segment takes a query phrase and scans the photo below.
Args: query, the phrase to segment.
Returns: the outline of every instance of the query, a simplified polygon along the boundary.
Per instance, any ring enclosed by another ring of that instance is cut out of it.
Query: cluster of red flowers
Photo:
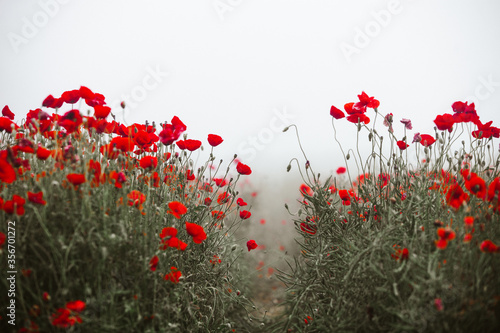
[[[61,328],[68,328],[72,326],[77,323],[82,323],[82,318],[78,315],[85,309],[86,305],[84,301],[76,300],[78,301],[67,302],[64,308],[57,309],[55,313],[51,315],[51,324],[56,327]]]
[[[369,117],[365,115],[367,108],[372,108],[376,110],[379,106],[380,102],[373,97],[369,97],[364,91],[358,97],[360,102],[353,103],[355,102],[348,103],[344,105],[344,109],[348,115],[346,119],[350,122],[357,124],[360,123],[368,124],[370,121]],[[334,106],[331,106],[330,113],[335,119],[340,119],[346,117],[345,113]]]
[[[474,123],[478,129],[472,132],[472,136],[476,138],[489,138],[491,137],[500,138],[500,128],[492,126],[492,121],[483,124],[480,120],[476,112],[474,103],[469,104],[465,102],[458,101],[452,104],[453,114],[446,113],[442,115],[438,115],[434,121],[434,122],[439,130],[445,130],[452,132],[454,124],[463,123]]]
[[[191,237],[194,244],[201,244],[209,238],[204,221],[199,218],[198,212],[190,207],[201,205],[209,209],[209,225],[219,226],[231,208],[247,206],[243,198],[235,198],[237,206],[233,204],[233,189],[221,190],[226,186],[230,186],[232,182],[222,178],[207,179],[179,164],[180,153],[174,153],[175,149],[192,152],[202,148],[202,141],[184,138],[179,140],[188,127],[176,116],[158,127],[153,123],[125,125],[115,121],[110,107],[106,105],[105,97],[83,86],[79,89],[66,91],[58,98],[50,95],[43,101],[42,107],[29,111],[23,124],[19,125],[14,122],[15,115],[8,106],[4,106],[0,120],[0,132],[6,132],[7,145],[0,152],[0,187],[27,181],[32,187],[26,192],[0,197],[0,209],[8,214],[25,215],[27,209],[34,205],[48,205],[40,179],[48,176],[61,175],[60,186],[71,191],[77,191],[79,195],[92,194],[91,189],[103,186],[112,186],[118,189],[128,189],[126,197],[120,197],[117,203],[145,215],[148,203],[153,197],[131,187],[137,183],[159,188],[162,182],[168,187],[168,193],[175,193],[176,199],[168,202],[167,219],[173,226],[164,227],[159,235],[159,246],[157,252],[172,250],[180,254],[191,246],[186,238]],[[83,301],[67,302],[65,308],[58,308],[50,317],[51,324],[58,328],[68,328],[83,321],[79,315],[86,308]],[[162,256],[158,253],[150,258],[148,267],[152,272],[161,271],[164,257],[171,261],[162,279],[178,284],[182,275],[177,262],[173,267],[172,256]],[[252,174],[252,169],[236,159],[234,167],[238,177]],[[217,134],[208,134],[206,141],[213,148],[222,144],[224,140]],[[80,101],[85,102],[92,112],[85,116],[73,105]],[[242,210],[238,212],[241,219],[250,219],[251,213],[247,210]],[[246,243],[249,252],[259,246],[253,239]],[[170,152],[159,155],[160,143],[170,148]],[[208,261],[212,264],[221,263],[220,256],[214,255]],[[38,326],[33,321],[31,326],[24,328],[26,332],[38,330]],[[0,231],[0,251],[6,240],[6,235]],[[195,195],[176,195],[179,188]],[[47,170],[36,174],[39,165],[47,166]],[[90,155],[94,158],[82,163],[81,159]],[[45,292],[42,298],[47,301],[51,298]],[[70,111],[61,112],[66,103]],[[29,275],[32,270],[23,270],[23,274]],[[100,136],[98,140],[87,140],[96,136]],[[11,186],[18,189],[22,186]]]

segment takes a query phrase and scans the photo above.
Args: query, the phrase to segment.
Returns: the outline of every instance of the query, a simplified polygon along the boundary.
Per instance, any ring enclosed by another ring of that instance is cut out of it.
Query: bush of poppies
[[[0,266],[1,272],[15,271],[15,326],[10,325],[7,313],[9,281],[2,278],[0,331],[5,332],[148,332],[243,331],[251,327],[249,292],[245,256],[258,245],[255,240],[236,238],[234,233],[250,212],[239,208],[245,203],[235,190],[238,180],[251,174],[251,168],[235,158],[226,166],[215,160],[214,149],[224,141],[219,135],[211,134],[203,141],[189,139],[184,133],[188,127],[175,115],[169,122],[125,125],[117,122],[103,95],[82,88],[65,92],[59,97],[48,96],[39,108],[29,111],[26,115],[3,108],[0,123]],[[203,165],[195,166],[191,155],[204,147],[210,147],[210,156]]]
[[[409,119],[397,119],[393,114],[381,115],[379,101],[363,92],[357,102],[345,104],[344,111],[332,105],[330,113],[333,129],[341,124],[353,126],[353,136],[357,137],[356,147],[347,150],[338,140],[346,167],[339,167],[335,175],[325,178],[314,172],[314,162],[306,160],[299,168],[304,177],[304,184],[299,188],[301,208],[294,218],[301,254],[290,263],[291,272],[281,272],[280,278],[287,286],[287,307],[284,317],[275,327],[277,331],[300,332],[498,332],[500,328],[500,183],[498,144],[500,129],[480,119],[473,104],[454,102],[450,112],[434,118],[435,133],[415,133]],[[364,157],[357,148],[360,144],[372,146],[371,153]],[[397,137],[394,130],[399,125],[404,135]]]

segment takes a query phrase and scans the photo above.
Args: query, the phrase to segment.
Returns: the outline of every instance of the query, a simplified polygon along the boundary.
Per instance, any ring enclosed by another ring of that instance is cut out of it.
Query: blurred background
[[[265,232],[269,246],[292,244],[293,224],[283,205],[300,199],[298,187],[302,182],[295,164],[289,174],[285,169],[294,156],[304,163],[294,131],[282,132],[283,127],[293,123],[297,125],[303,147],[314,170],[326,176],[345,164],[333,136],[330,108],[333,104],[342,110],[344,103],[357,101],[357,95],[364,91],[380,100],[380,113],[394,113],[396,137],[403,138],[402,118],[412,119],[414,130],[407,133],[411,139],[416,132],[432,134],[436,114],[452,113],[451,104],[457,100],[474,102],[483,122],[493,119],[493,125],[500,126],[500,20],[500,2],[494,0],[466,1],[395,0],[383,1],[366,0],[354,1],[251,0],[158,1],[37,0],[14,1],[0,0],[0,106],[9,105],[18,122],[29,110],[39,107],[46,96],[52,94],[57,97],[66,90],[77,89],[82,85],[105,95],[118,120],[127,124],[170,121],[175,114],[188,126],[188,137],[206,142],[207,133],[223,136],[225,142],[215,149],[215,155],[228,163],[236,152],[242,162],[252,167],[253,173],[244,186],[256,209],[250,222]],[[337,120],[337,136],[345,147],[356,147],[356,126],[344,120]],[[361,150],[368,154],[366,132],[361,132]],[[118,106],[123,100],[127,106],[124,111]]]

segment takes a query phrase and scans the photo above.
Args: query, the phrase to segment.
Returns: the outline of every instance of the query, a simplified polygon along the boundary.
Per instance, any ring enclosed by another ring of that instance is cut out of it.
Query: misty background
[[[436,114],[452,113],[451,104],[456,101],[473,101],[483,122],[493,119],[493,125],[500,126],[500,20],[500,2],[493,0],[466,1],[394,0],[385,1],[277,0],[132,1],[62,0],[14,1],[0,0],[0,108],[8,104],[19,122],[29,110],[39,107],[48,94],[58,97],[66,90],[78,89],[82,85],[103,94],[118,120],[127,124],[170,121],[175,114],[186,124],[189,138],[203,140],[205,147],[208,133],[221,135],[225,142],[215,149],[215,156],[228,164],[235,152],[242,162],[252,167],[253,173],[242,190],[257,195],[252,199],[256,209],[250,222],[265,232],[270,247],[280,243],[292,243],[293,225],[283,206],[300,198],[298,187],[302,182],[295,164],[289,174],[285,169],[293,157],[305,162],[293,131],[281,132],[284,127],[293,123],[298,127],[302,144],[315,171],[328,176],[344,163],[334,139],[329,111],[332,104],[341,109],[345,103],[357,101],[357,95],[364,91],[380,100],[380,113],[394,113],[396,137],[403,138],[402,118],[412,119],[414,130],[407,133],[411,139],[416,132],[432,134]],[[344,120],[337,121],[337,136],[346,148],[355,146],[356,126]],[[361,151],[368,154],[366,132],[361,132]],[[119,107],[120,101],[126,101],[127,107],[124,111]]]

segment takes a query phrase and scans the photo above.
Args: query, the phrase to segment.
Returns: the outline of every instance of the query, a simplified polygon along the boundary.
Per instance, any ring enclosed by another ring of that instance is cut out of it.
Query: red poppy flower
[[[359,95],[358,94],[359,102],[360,100],[359,104],[365,106],[369,108],[373,108],[375,109],[379,107],[380,103],[380,102],[373,97],[369,97],[364,91]]]
[[[343,174],[348,170],[344,167],[339,167],[336,171],[337,174]]]
[[[72,104],[77,103],[81,96],[79,90],[72,90],[70,91],[66,91],[61,95],[61,99],[65,102],[69,104]]]
[[[85,302],[84,302],[80,300],[75,300],[77,301],[71,301],[66,303],[66,308],[74,312],[80,313],[81,312],[85,309],[86,305]]]
[[[158,163],[157,157],[151,156],[145,156],[139,160],[140,164],[139,162],[141,168],[145,169],[152,168],[156,168]]]
[[[192,171],[188,169],[186,172],[186,178],[188,181],[192,181],[195,180],[195,176],[192,172]]]
[[[85,182],[86,182],[85,175],[83,174],[71,173],[72,174],[68,174],[66,177],[69,182],[75,186],[77,186]]]
[[[239,212],[239,214],[240,218],[245,220],[246,219],[250,218],[251,216],[251,212],[246,210],[243,210]]]
[[[449,188],[446,197],[447,204],[456,209],[459,209],[463,204],[468,202],[469,201],[469,197],[463,190],[458,183],[456,184],[452,184]]]
[[[81,115],[80,114],[79,110],[74,109],[67,112],[61,117],[59,119],[57,122],[59,126],[63,127],[66,131],[68,133],[72,133],[77,130],[79,126],[83,123],[83,119]]]
[[[210,206],[212,202],[212,199],[208,197],[207,196],[204,200],[204,205],[206,206]]]
[[[224,212],[215,210],[211,212],[212,217],[216,219],[216,220],[220,220],[224,218],[225,218],[225,216]]]
[[[466,228],[472,228],[474,223],[474,217],[470,216],[466,216],[464,219],[464,223]]]
[[[478,129],[472,132],[472,136],[479,139],[492,137],[499,138],[500,136],[500,128],[492,126],[491,127],[492,121],[488,122],[489,123],[484,124],[479,120],[478,120],[474,123],[477,125]]]
[[[107,106],[99,105],[95,105],[94,108],[94,117],[98,119],[105,119],[110,114],[111,110],[111,108]]]
[[[56,327],[59,328],[67,328],[72,326],[76,323],[81,323],[82,319],[77,315],[72,315],[70,310],[66,308],[58,308],[55,313],[51,315],[51,324]]]
[[[155,254],[155,256],[151,258],[150,263],[149,261],[150,270],[154,272],[155,271],[156,271],[159,261],[158,255],[157,257]]]
[[[230,198],[229,194],[226,192],[221,193],[218,197],[217,202],[219,204],[224,204],[228,202]]]
[[[12,120],[7,117],[0,117],[0,131],[3,130],[7,132],[8,133],[12,133],[13,128],[15,129],[19,128],[19,126],[13,122],[12,121]]]
[[[6,105],[2,110],[2,116],[9,118],[10,120],[14,120],[15,115],[11,112],[10,108]]]
[[[26,203],[25,199],[20,196],[15,194],[11,200],[6,201],[3,205],[3,209],[6,213],[10,214],[14,214],[14,213],[19,216],[20,216],[24,215],[25,211],[24,207],[25,201]]]
[[[453,116],[455,123],[468,122],[472,122],[476,123],[479,119],[476,112],[474,103],[469,104],[468,106],[468,102],[461,102],[459,101],[452,104],[452,108],[454,112]]]
[[[213,180],[218,187],[222,187],[226,185],[227,183],[228,182],[224,179],[217,178],[213,178]]]
[[[332,105],[330,111],[330,115],[336,119],[340,119],[345,117],[345,116],[344,112]]]
[[[182,275],[181,273],[176,267],[172,266],[171,268],[171,272],[165,275],[164,279],[168,281],[170,280],[172,282],[176,284],[178,283],[180,278]]]
[[[370,122],[370,118],[365,115],[366,114],[361,113],[359,114],[357,114],[349,115],[347,118],[348,121],[355,124],[362,123],[367,124]]]
[[[116,149],[126,152],[133,151],[135,146],[133,139],[126,137],[116,137],[112,139],[110,143],[111,147],[116,147]]]
[[[434,122],[439,130],[447,130],[450,132],[452,131],[454,123],[455,123],[454,119],[452,115],[445,113],[447,114],[439,115],[435,118]]]
[[[496,245],[490,240],[484,240],[480,245],[480,250],[483,252],[489,253],[500,252],[500,248]]]
[[[182,218],[181,217],[181,215],[183,215],[187,213],[187,208],[181,203],[177,201],[173,201],[168,204],[169,210],[166,212],[173,215],[178,219]]]
[[[425,147],[430,146],[436,141],[431,135],[425,134],[420,134],[421,139],[420,143]]]
[[[409,250],[406,248],[401,249],[401,247],[400,246],[395,244],[394,246],[395,254],[391,254],[392,257],[396,260],[408,260],[409,258]]]
[[[213,147],[215,147],[219,145],[223,142],[223,140],[220,136],[213,134],[209,134],[208,136],[208,140],[209,144]]]
[[[236,168],[238,173],[242,175],[250,175],[252,172],[251,168],[247,165],[244,164],[240,162],[239,161]]]
[[[403,141],[397,141],[397,146],[398,146],[400,150],[404,150],[408,147],[410,146],[405,142]]]
[[[473,194],[477,197],[483,200],[486,196],[487,190],[485,181],[475,173],[471,173],[468,177],[464,177],[465,181],[465,186],[469,191],[469,192]]]
[[[344,201],[350,201],[350,196],[347,190],[343,189],[344,190],[339,190],[338,193],[340,198]]]
[[[28,199],[29,201],[37,204],[46,205],[46,201],[44,200],[43,199],[43,191],[42,191],[35,193],[28,191]]]
[[[162,241],[163,246],[159,249],[165,250],[169,247],[176,248],[182,251],[183,251],[187,248],[187,244],[180,240],[176,237],[177,233],[177,229],[172,227],[165,227],[167,228],[163,228],[161,234],[160,232],[160,237]]]
[[[193,241],[198,244],[202,243],[207,237],[203,227],[194,223],[192,223],[186,222],[186,229],[188,234],[193,237]]]
[[[186,140],[181,140],[176,142],[176,143],[180,149],[186,149],[192,152],[193,151],[194,151],[201,147],[202,142],[198,140],[194,140],[188,139]]]
[[[0,157],[0,181],[7,183],[13,183],[16,179],[16,174],[15,170],[11,164],[9,163],[4,159]]]
[[[127,194],[127,198],[129,199],[128,204],[130,206],[134,206],[138,207],[139,210],[142,210],[142,205],[145,201],[146,200],[146,196],[141,192],[137,190],[134,190]]]
[[[238,198],[237,200],[237,204],[240,206],[246,206],[247,204],[242,198]]]
[[[165,145],[169,145],[176,141],[180,136],[187,128],[178,117],[174,116],[171,120],[172,124],[164,124],[162,130],[159,134],[160,141]]]
[[[247,247],[248,251],[250,251],[257,248],[258,246],[258,244],[254,241],[256,240],[251,240],[247,241]]]
[[[47,157],[50,157],[52,153],[52,150],[47,149],[39,145],[36,152],[37,158],[41,160],[45,160],[49,158]]]
[[[448,240],[452,240],[455,239],[456,234],[455,233],[453,230],[448,227],[446,228],[438,228],[437,232],[438,236],[442,239]]]
[[[313,194],[314,194],[312,190],[309,186],[305,184],[301,184],[299,188],[300,193],[304,196],[313,196]]]

